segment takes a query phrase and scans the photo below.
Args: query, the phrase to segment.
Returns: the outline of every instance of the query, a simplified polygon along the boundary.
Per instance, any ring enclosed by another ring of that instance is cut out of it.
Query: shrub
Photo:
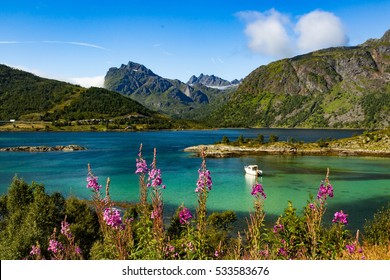
[[[372,220],[366,221],[364,227],[365,237],[365,241],[372,245],[385,245],[390,246],[390,202],[388,205],[377,211],[374,215]]]

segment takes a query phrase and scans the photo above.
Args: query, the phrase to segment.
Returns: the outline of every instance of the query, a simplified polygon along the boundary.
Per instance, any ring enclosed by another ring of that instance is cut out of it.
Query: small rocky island
[[[195,153],[196,155],[200,155],[202,149],[204,149],[207,157],[221,158],[226,157],[237,157],[251,155],[261,155],[265,154],[284,155],[302,155],[325,156],[373,156],[390,157],[390,129],[371,132],[366,132],[361,135],[349,138],[325,141],[324,139],[315,143],[287,142],[257,143],[253,141],[249,141],[245,143],[220,143],[212,145],[202,145],[185,148],[185,152]]]
[[[59,151],[68,152],[75,151],[86,150],[86,148],[78,145],[76,145],[70,144],[72,145],[67,145],[47,146],[26,146],[6,147],[2,147],[0,148],[0,152],[52,152]]]

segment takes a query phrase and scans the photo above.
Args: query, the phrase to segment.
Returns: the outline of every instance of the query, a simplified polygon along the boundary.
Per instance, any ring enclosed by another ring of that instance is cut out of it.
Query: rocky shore
[[[68,152],[75,151],[86,150],[86,148],[78,145],[59,145],[57,146],[26,146],[8,147],[4,147],[0,148],[0,152],[50,152],[59,151]]]
[[[251,155],[262,155],[266,154],[283,155],[302,155],[325,156],[373,156],[390,157],[390,130],[385,130],[348,138],[335,140],[321,143],[293,143],[281,142],[253,145],[244,144],[242,145],[227,145],[221,144],[207,145],[203,145],[188,147],[183,151],[193,153],[200,155],[201,149],[204,148],[207,157],[213,157],[217,158],[226,157],[235,157]]]

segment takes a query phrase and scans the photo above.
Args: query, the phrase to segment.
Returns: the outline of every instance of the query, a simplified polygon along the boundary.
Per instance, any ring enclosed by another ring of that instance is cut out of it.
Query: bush
[[[269,138],[269,142],[272,143],[274,143],[278,141],[279,139],[279,137],[275,135],[271,134],[270,134]]]
[[[364,226],[365,237],[365,241],[373,245],[390,245],[390,203],[386,206],[379,210],[374,215],[372,220],[366,222]]]

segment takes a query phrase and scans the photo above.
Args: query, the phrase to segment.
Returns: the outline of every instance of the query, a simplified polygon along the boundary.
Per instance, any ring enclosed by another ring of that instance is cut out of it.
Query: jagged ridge
[[[212,88],[203,82],[185,83],[178,80],[167,79],[155,74],[151,70],[140,64],[130,61],[127,65],[123,64],[118,68],[114,67],[110,68],[105,77],[105,88],[115,91],[130,97],[135,100],[148,107],[175,117],[185,117],[198,118],[207,113],[216,106],[225,103],[220,100],[225,100],[231,91],[221,90],[217,88]],[[215,83],[223,83],[222,79],[213,76]]]

